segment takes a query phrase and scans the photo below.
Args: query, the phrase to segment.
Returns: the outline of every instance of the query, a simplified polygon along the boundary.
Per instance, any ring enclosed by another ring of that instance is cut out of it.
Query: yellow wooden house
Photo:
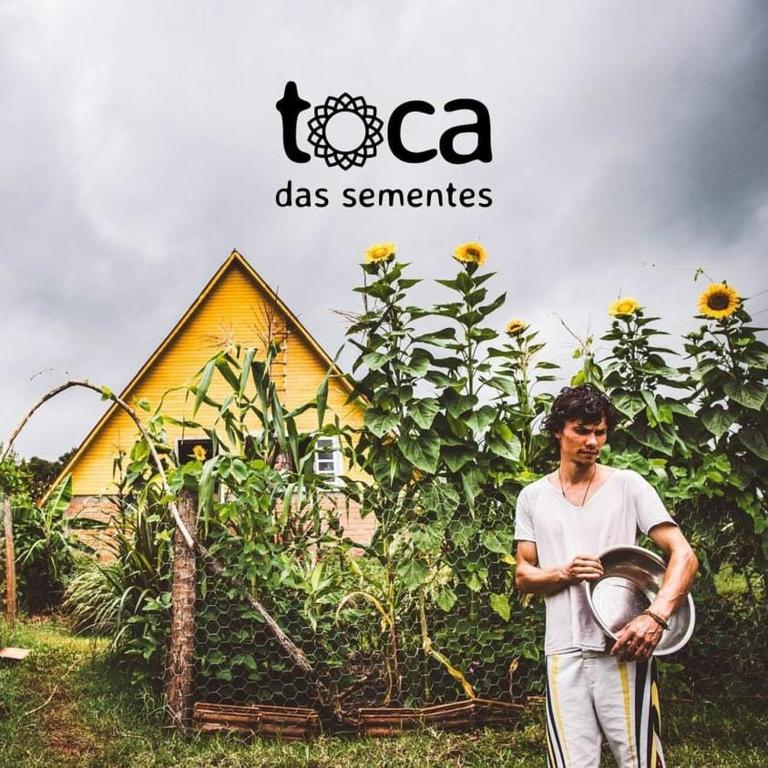
[[[204,404],[192,419],[193,401],[183,390],[167,393],[174,388],[193,382],[195,375],[216,352],[232,343],[264,350],[268,339],[278,340],[281,352],[273,367],[273,378],[284,406],[293,408],[312,400],[330,368],[335,368],[332,360],[294,314],[236,249],[227,258],[174,327],[121,393],[121,398],[128,403],[144,398],[154,407],[165,394],[163,413],[179,420],[188,419],[211,427],[217,412]],[[129,451],[138,436],[136,427],[127,415],[113,404],[92,429],[62,470],[58,478],[72,473],[73,497],[69,512],[73,515],[83,512],[92,517],[106,514],[116,491],[114,460],[121,451]],[[337,368],[329,383],[328,410],[331,418],[336,414],[342,423],[358,426],[362,423],[363,409],[360,404],[347,402],[352,387]],[[331,438],[326,438],[317,456],[317,470],[327,474],[344,474],[343,457]],[[373,520],[361,520],[354,508],[340,512],[345,532],[357,540],[368,540],[373,530]],[[196,444],[206,444],[206,433],[168,425],[168,439],[182,454]],[[306,432],[316,428],[316,413],[309,411],[299,417],[298,427]],[[220,402],[226,395],[224,382],[214,380],[208,393]]]

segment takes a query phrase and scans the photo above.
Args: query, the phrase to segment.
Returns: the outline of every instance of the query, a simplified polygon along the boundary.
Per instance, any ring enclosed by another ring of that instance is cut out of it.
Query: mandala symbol
[[[362,167],[368,159],[376,155],[378,146],[383,140],[381,133],[383,121],[376,116],[376,106],[368,105],[362,96],[353,97],[346,92],[337,97],[328,97],[324,104],[314,108],[314,116],[309,122],[310,133],[308,140],[314,147],[314,155],[323,159],[329,167],[341,167],[344,171],[354,166]],[[352,149],[338,149],[328,140],[327,127],[332,118],[342,114],[353,115],[359,120],[364,131],[363,137],[359,144]]]

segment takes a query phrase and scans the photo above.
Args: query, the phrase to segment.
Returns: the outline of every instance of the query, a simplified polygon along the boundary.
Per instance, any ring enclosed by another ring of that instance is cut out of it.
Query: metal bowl
[[[604,632],[615,640],[620,629],[650,606],[660,589],[666,567],[665,562],[653,552],[637,546],[623,546],[607,550],[600,557],[605,572],[598,580],[588,583],[588,602],[593,617]],[[695,610],[692,598],[688,595],[685,602],[681,604],[669,620],[669,630],[665,630],[654,652],[655,657],[674,653],[685,645],[692,635],[695,623]]]

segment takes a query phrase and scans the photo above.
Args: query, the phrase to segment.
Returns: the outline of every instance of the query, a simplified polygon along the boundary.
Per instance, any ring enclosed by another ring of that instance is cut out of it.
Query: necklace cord
[[[583,497],[581,502],[580,507],[583,507],[586,501],[592,482],[594,478],[597,473],[597,464],[594,465],[594,470],[589,480]],[[558,479],[560,483],[560,487],[563,498],[568,502],[566,493],[561,474],[561,469],[558,465]]]

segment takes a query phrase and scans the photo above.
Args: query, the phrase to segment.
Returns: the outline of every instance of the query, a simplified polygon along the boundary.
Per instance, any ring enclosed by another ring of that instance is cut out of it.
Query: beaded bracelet
[[[649,609],[645,609],[643,612],[644,614],[649,616],[653,619],[665,630],[669,630],[669,625],[667,621],[653,611]]]

